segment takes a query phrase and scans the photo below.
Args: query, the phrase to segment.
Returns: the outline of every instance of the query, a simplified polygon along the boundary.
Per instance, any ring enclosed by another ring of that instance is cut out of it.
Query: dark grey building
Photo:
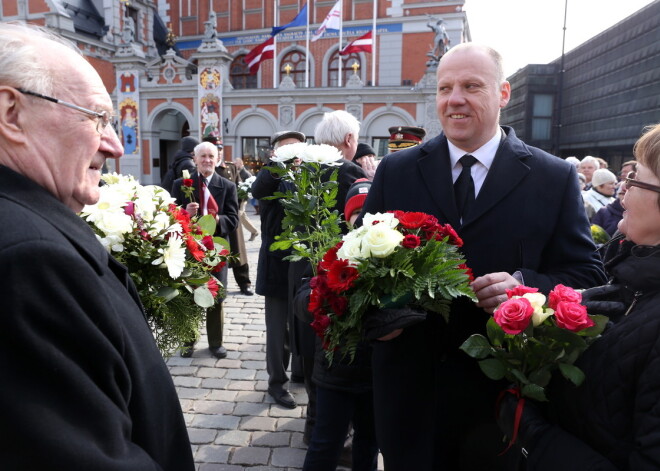
[[[511,102],[502,112],[502,123],[513,126],[517,134],[528,143],[563,157],[593,155],[606,159],[612,168],[617,169],[623,161],[632,157],[632,148],[645,126],[660,122],[660,0],[656,0],[642,9],[564,55],[564,75],[561,71],[562,57],[546,65],[531,64],[520,70],[509,78],[513,89]]]

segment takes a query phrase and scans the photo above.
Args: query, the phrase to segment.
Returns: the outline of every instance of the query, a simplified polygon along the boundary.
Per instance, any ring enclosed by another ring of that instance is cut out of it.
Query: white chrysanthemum
[[[386,224],[390,228],[395,228],[399,225],[399,220],[395,218],[393,213],[378,213],[374,214],[366,213],[363,218],[363,225],[368,227],[374,225],[374,223],[382,223]]]
[[[381,223],[370,226],[362,239],[362,253],[368,253],[375,258],[383,258],[389,256],[400,244],[404,237],[399,231],[391,228],[386,223]]]
[[[109,252],[123,252],[124,248],[122,244],[124,240],[123,237],[115,235],[109,235],[105,237],[101,237],[98,235],[96,235],[97,239],[105,248]]]
[[[283,163],[287,162],[301,156],[308,145],[305,143],[294,143],[279,147],[274,151],[274,155],[271,157],[271,161]]]
[[[321,144],[319,145],[311,145],[307,146],[303,153],[299,156],[303,162],[314,163],[331,166],[338,166],[342,165],[343,154],[335,147],[325,144]]]
[[[152,262],[153,265],[159,265],[164,263],[166,266],[170,277],[174,279],[179,277],[185,267],[185,262],[186,250],[180,238],[171,237],[168,242],[166,247],[159,249],[160,257]]]
[[[164,232],[175,232],[180,234],[182,230],[181,226],[177,223],[173,225],[170,217],[169,213],[163,211],[155,213],[153,218],[149,221],[146,229],[150,236],[155,237],[155,236]]]

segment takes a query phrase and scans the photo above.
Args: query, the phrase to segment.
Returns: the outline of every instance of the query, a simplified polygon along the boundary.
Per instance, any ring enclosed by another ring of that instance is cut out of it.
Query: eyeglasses
[[[51,97],[34,92],[29,91],[19,88],[15,88],[21,93],[43,99],[76,110],[85,114],[91,118],[96,120],[96,130],[101,136],[108,125],[109,125],[113,117],[105,111],[96,112],[79,106],[74,104],[70,103]]]
[[[644,189],[655,192],[660,193],[660,186],[658,186],[643,182],[635,179],[636,177],[636,172],[634,171],[629,172],[625,181],[627,187],[635,186]]]

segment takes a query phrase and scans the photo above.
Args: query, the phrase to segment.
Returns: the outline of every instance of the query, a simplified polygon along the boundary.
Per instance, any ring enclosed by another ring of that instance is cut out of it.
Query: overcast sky
[[[466,12],[473,41],[487,44],[495,48],[503,55],[505,62],[505,75],[509,76],[527,64],[536,63],[545,64],[561,56],[565,0],[465,0],[463,11]],[[652,2],[654,0],[568,0],[565,50],[566,53]]]

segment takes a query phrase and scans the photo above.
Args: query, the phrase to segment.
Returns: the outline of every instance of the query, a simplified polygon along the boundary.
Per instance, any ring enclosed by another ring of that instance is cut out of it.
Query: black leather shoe
[[[294,409],[297,405],[296,401],[289,391],[284,389],[277,390],[269,388],[268,392],[277,404],[290,409]]]
[[[250,296],[254,295],[253,291],[248,287],[243,287],[239,289],[241,294],[246,296]]]
[[[188,358],[192,357],[194,349],[194,343],[190,342],[191,343],[188,342],[184,343],[180,350],[180,356],[184,358]]]
[[[213,356],[219,359],[222,359],[227,357],[227,351],[225,347],[224,346],[221,346],[217,347],[209,347],[209,350]]]

